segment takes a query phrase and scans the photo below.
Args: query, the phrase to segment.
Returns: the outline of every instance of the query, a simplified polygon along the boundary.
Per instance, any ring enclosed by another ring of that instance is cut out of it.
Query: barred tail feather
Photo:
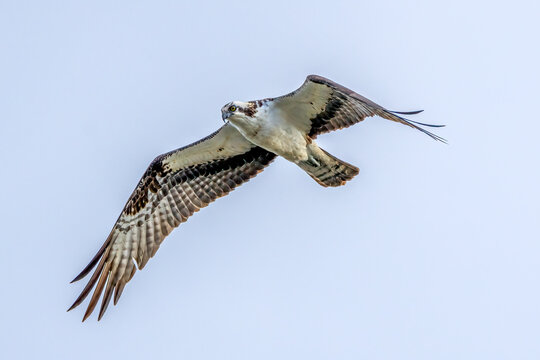
[[[343,185],[359,173],[359,169],[356,167],[335,157],[322,149],[313,144],[308,146],[309,159],[305,161],[301,161],[296,163],[316,181],[321,185],[325,187],[335,187]]]

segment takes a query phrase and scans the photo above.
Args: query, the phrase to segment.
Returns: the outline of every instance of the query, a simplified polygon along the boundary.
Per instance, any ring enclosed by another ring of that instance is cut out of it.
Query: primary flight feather
[[[322,186],[341,186],[358,174],[358,168],[338,159],[319,147],[314,141],[318,135],[350,126],[372,116],[377,116],[407,125],[423,132],[437,141],[446,141],[418,125],[436,127],[442,126],[419,123],[404,118],[399,115],[412,115],[420,112],[400,112],[390,111],[352,91],[324,77],[310,75],[299,89],[280,97],[246,102],[234,101],[222,107],[222,119],[227,123],[214,133],[192,144],[157,157],[147,169],[126,204],[106,241],[91,261],[72,282],[82,279],[96,267],[89,281],[68,311],[78,306],[95,288],[84,316],[83,321],[91,314],[102,297],[98,320],[103,316],[112,297],[116,305],[126,284],[133,277],[137,268],[141,270],[155,253],[166,236],[195,212],[228,193],[260,172],[279,155],[296,164]]]

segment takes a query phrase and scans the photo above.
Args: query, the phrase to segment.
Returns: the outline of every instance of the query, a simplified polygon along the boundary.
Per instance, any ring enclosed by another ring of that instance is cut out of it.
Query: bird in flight
[[[333,156],[316,144],[315,140],[318,135],[351,126],[369,117],[376,116],[412,127],[439,141],[446,141],[419,126],[439,127],[443,126],[420,123],[405,118],[399,115],[413,115],[422,111],[406,112],[390,111],[345,87],[321,76],[309,75],[300,88],[284,96],[246,102],[234,101],[225,105],[221,110],[224,125],[214,133],[192,144],[159,156],[151,162],[126,204],[106,241],[90,262],[72,282],[80,280],[96,268],[83,290],[68,311],[80,305],[96,286],[82,321],[89,317],[103,294],[98,320],[102,318],[113,295],[115,306],[118,301],[127,282],[131,280],[137,269],[141,270],[155,253],[166,236],[193,214],[220,197],[224,196],[259,173],[277,157],[281,156],[297,165],[319,184],[325,187],[340,187],[359,173],[358,168]]]

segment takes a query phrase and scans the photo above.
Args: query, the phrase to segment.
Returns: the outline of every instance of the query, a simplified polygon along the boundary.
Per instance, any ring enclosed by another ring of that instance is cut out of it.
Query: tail
[[[343,185],[359,173],[359,169],[358,168],[339,159],[333,156],[313,143],[308,146],[308,152],[309,158],[305,161],[300,161],[296,163],[322,186],[326,187],[330,186],[335,187]]]

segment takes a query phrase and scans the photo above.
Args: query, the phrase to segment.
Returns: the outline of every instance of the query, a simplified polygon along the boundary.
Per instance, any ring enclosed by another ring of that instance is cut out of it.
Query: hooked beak
[[[230,118],[231,113],[227,111],[223,111],[225,112],[222,112],[222,119],[224,123],[225,123],[228,118],[229,116]]]

